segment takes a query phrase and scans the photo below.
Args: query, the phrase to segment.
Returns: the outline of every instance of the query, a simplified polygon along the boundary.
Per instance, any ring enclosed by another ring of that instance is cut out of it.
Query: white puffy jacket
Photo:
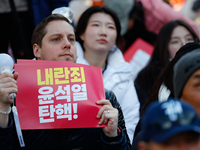
[[[121,106],[124,115],[126,127],[131,143],[132,143],[133,136],[135,131],[135,128],[138,122],[139,118],[139,110],[140,106],[136,92],[135,88],[133,84],[133,71],[131,65],[124,60],[122,53],[117,47],[115,44],[110,51],[108,55],[107,63],[107,67],[103,74],[104,86],[107,89],[113,91],[117,98]],[[77,53],[78,57],[77,62],[78,63],[89,65],[87,61],[84,57],[84,53],[82,48],[80,44],[77,41]]]

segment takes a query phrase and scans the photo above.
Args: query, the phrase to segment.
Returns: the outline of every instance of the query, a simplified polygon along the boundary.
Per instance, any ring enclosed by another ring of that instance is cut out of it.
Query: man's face
[[[60,20],[56,20],[48,23],[46,27],[47,32],[43,38],[42,40],[42,44],[41,48],[40,46],[36,44],[35,43],[33,47],[34,49],[34,54],[38,59],[39,60],[46,60],[59,61],[76,62],[77,56],[76,48],[75,37],[74,31],[72,26],[67,23],[66,21]]]
[[[199,117],[200,115],[200,69],[199,69],[193,73],[188,80],[185,85],[182,92],[181,99],[188,102],[189,103],[195,108],[198,113]]]
[[[166,142],[162,143],[158,143],[151,141],[147,144],[146,142],[146,146],[143,142],[144,146],[140,145],[142,143],[139,143],[139,150],[200,150],[200,137],[198,133],[190,132],[184,132],[180,133],[167,140]]]

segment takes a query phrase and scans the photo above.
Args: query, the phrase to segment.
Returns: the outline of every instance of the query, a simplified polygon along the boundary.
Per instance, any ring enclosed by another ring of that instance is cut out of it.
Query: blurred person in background
[[[0,28],[0,44],[1,46],[0,53],[7,53],[9,49],[13,50],[8,53],[12,56],[16,59],[30,59],[34,56],[32,52],[31,38],[34,27],[33,18],[31,10],[29,1],[27,0],[1,0],[0,3],[0,21],[1,19]]]
[[[117,15],[119,19],[121,27],[121,35],[123,36],[127,31],[129,17],[129,13],[130,13],[132,9],[135,4],[135,0],[122,0],[124,1],[120,0],[104,0],[104,6],[109,8],[114,11]]]
[[[180,48],[177,52],[175,56],[161,72],[157,79],[156,80],[152,89],[152,94],[148,101],[145,104],[141,111],[140,117],[141,117],[136,127],[136,128],[133,141],[133,146],[131,147],[137,147],[138,143],[137,142],[142,138],[141,135],[141,121],[142,123],[144,113],[149,105],[155,101],[157,101],[161,102],[165,101],[170,97],[174,97],[173,78],[174,72],[173,70],[174,66],[179,59],[186,54],[192,51],[196,50],[200,50],[200,45],[199,40],[196,42],[188,43]]]
[[[138,149],[141,150],[190,150],[188,149],[196,150],[200,150],[200,122],[199,117],[194,108],[189,104],[178,99],[173,98],[161,103],[157,102],[153,102],[147,109],[144,116],[142,123],[142,139],[138,142]]]
[[[156,100],[162,101],[165,100],[170,97],[174,97],[173,79],[173,75],[174,73],[173,68],[177,61],[183,56],[189,52],[194,51],[192,50],[200,49],[200,43],[198,39],[196,42],[194,42],[188,43],[181,47],[177,52],[175,56],[167,65],[161,72],[155,82],[155,83],[152,88],[152,94],[151,96],[143,108],[141,112],[141,116],[142,115],[148,105],[152,102]]]
[[[170,61],[170,60],[174,58],[175,54],[179,49],[181,47],[187,43],[196,41],[200,41],[198,37],[194,31],[188,24],[181,20],[174,20],[176,21],[171,21],[165,24],[161,29],[158,35],[154,49],[153,53],[146,67],[141,70],[138,75],[134,82],[140,103],[140,108],[142,109],[144,105],[148,100],[153,92],[151,90],[157,78],[161,71]]]
[[[198,1],[196,0],[185,0],[184,4],[180,11],[187,17],[193,21],[195,22],[195,21],[198,16],[193,9],[193,8],[195,1]]]
[[[177,62],[174,66],[173,84],[174,92],[174,96],[177,98],[179,98],[191,104],[196,110],[199,116],[200,116],[200,100],[199,102],[200,94],[200,48],[198,48],[186,54],[180,59]]]
[[[193,11],[196,16],[195,21],[196,25],[197,24],[199,31],[200,34],[200,0],[196,0],[196,2],[195,0],[192,6],[192,13]]]
[[[125,35],[123,35],[125,43],[124,44],[121,49],[123,52],[123,53],[134,43],[137,38],[141,38],[145,41],[154,46],[155,44],[155,43],[157,36],[158,35],[152,32],[147,30],[145,26],[144,9],[141,3],[142,2],[135,2],[133,7],[130,13],[129,14],[129,18],[127,27],[127,31],[126,31]]]
[[[152,32],[156,34],[158,34],[163,25],[172,20],[182,20],[184,21],[191,26],[198,36],[199,36],[199,32],[197,27],[193,21],[185,16],[182,12],[178,11],[175,11],[172,6],[169,5],[169,4],[162,0],[136,0],[134,1],[141,2],[144,9],[145,26],[147,30]]]
[[[34,22],[35,26],[36,26],[45,18],[50,15],[51,15],[51,13],[55,8],[64,7],[68,7],[69,3],[72,0],[39,0],[41,1],[35,0],[30,0],[31,6],[33,13]]]
[[[121,30],[120,24],[119,20],[117,16],[111,9],[104,7],[95,6],[87,9],[81,16],[79,20],[76,28],[77,46],[77,52],[78,56],[77,63],[80,63],[94,66],[102,68],[103,79],[105,88],[113,91],[117,98],[121,106],[124,115],[125,121],[126,126],[129,137],[132,140],[134,134],[135,128],[139,118],[139,104],[138,99],[133,82],[133,71],[131,65],[124,60],[123,56],[121,51],[116,45],[120,44],[121,40],[120,30]]]

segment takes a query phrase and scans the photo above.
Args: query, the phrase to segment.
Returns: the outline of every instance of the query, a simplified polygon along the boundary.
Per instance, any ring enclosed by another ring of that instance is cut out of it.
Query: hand
[[[107,127],[104,127],[103,130],[104,134],[109,137],[114,137],[118,135],[117,131],[118,121],[118,110],[112,107],[112,106],[109,100],[99,100],[101,101],[97,101],[98,106],[99,105],[103,105],[99,111],[97,115],[97,118],[101,118],[98,124],[100,125],[103,124],[107,124]]]
[[[18,73],[15,72],[14,74],[8,73],[6,72],[0,75],[0,105],[1,111],[7,111],[3,109],[5,109],[11,106],[9,105],[13,103],[13,99],[12,99],[8,96],[12,93],[16,93],[17,95],[18,91],[18,88],[16,84],[17,83]]]

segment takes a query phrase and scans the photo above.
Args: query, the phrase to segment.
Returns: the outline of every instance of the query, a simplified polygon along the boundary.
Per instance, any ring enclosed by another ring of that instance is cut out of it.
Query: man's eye
[[[68,40],[72,42],[76,40],[72,38],[70,38],[70,39]]]
[[[59,41],[59,38],[54,38],[53,41]]]

